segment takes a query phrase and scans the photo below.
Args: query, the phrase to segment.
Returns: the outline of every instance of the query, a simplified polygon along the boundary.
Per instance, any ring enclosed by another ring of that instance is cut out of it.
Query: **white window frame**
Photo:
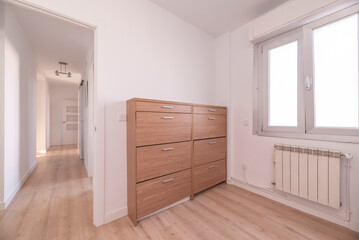
[[[320,19],[278,36],[272,38],[256,45],[254,49],[254,115],[254,119],[257,123],[253,130],[255,134],[263,136],[297,138],[344,142],[359,143],[359,129],[355,128],[320,128],[314,126],[314,91],[315,83],[313,80],[313,67],[312,30],[340,20],[356,13],[359,15],[359,4]],[[268,71],[268,51],[272,49],[294,41],[298,41],[298,127],[278,127],[268,126],[268,108],[269,104]],[[308,78],[312,87],[309,91],[305,90],[305,85]],[[358,27],[359,25],[359,17],[358,18]]]
[[[303,69],[302,62],[302,53],[303,39],[301,31],[295,30],[280,36],[280,37],[273,38],[260,44],[259,47],[262,56],[259,61],[259,66],[261,69],[259,72],[263,81],[261,81],[262,86],[259,88],[263,89],[262,94],[263,98],[261,102],[262,102],[263,115],[263,131],[270,132],[305,132],[305,117],[304,108],[303,85],[299,82],[302,77],[303,71],[300,70]],[[269,51],[276,48],[290,43],[295,41],[299,42],[298,43],[298,52],[297,50],[298,58],[298,63],[297,70],[298,68],[297,83],[297,110],[298,108],[297,117],[297,127],[268,126],[269,118],[269,76],[268,72],[269,65],[269,61],[262,61],[265,59],[269,59]]]

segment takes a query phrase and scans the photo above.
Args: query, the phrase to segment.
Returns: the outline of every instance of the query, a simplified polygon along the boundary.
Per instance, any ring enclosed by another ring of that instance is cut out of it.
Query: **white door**
[[[62,126],[62,145],[77,144],[78,136],[78,102],[76,101],[66,101],[63,103]]]

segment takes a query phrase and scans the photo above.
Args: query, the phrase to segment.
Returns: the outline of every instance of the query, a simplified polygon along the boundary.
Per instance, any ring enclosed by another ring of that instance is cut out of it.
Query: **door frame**
[[[104,132],[104,101],[102,97],[100,98],[98,94],[99,90],[98,89],[102,87],[98,82],[98,52],[99,30],[98,26],[76,19],[55,11],[42,7],[38,5],[20,0],[3,0],[3,2],[47,15],[48,16],[72,23],[82,27],[88,28],[94,32],[94,67],[93,92],[89,92],[89,96],[93,96],[93,115],[89,117],[92,118],[94,124],[93,129],[93,138],[88,140],[93,142],[93,180],[93,223],[96,227],[105,224],[105,174]],[[0,149],[3,147],[3,132],[1,131],[4,127],[1,118],[4,116],[3,99],[0,98]],[[0,93],[4,91],[3,82],[0,75]],[[0,68],[4,66],[0,58]],[[0,177],[3,170],[3,168],[0,168]],[[0,165],[2,159],[0,155]],[[1,201],[0,206],[1,208]]]

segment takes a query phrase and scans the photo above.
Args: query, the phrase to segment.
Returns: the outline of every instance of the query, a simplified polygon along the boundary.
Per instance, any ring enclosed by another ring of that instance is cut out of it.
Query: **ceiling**
[[[287,1],[288,0],[150,0],[164,9],[183,19],[188,22],[214,37],[217,37],[222,34],[243,25],[248,22],[257,17]]]
[[[41,13],[15,6],[12,6],[21,26],[22,26],[34,50],[36,57],[38,74],[42,74],[49,82],[63,82],[79,84],[81,80],[81,73],[87,58],[88,51],[93,49],[93,31],[66,21],[55,18]],[[68,62],[67,70],[72,73],[71,79],[64,75],[56,76],[55,70],[60,70],[59,61]]]

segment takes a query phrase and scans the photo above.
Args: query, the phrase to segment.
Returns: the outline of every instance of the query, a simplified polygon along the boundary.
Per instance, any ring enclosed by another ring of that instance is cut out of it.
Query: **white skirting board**
[[[350,229],[354,231],[359,232],[359,221],[355,221],[351,220],[350,223]]]
[[[359,232],[359,223],[355,223],[354,221],[349,222],[324,213],[320,211],[316,211],[316,210],[310,207],[289,200],[284,197],[264,189],[255,186],[234,178],[232,177],[227,183],[247,190],[275,201],[276,201],[301,211],[309,214],[326,220],[345,227],[355,231]]]
[[[33,172],[37,165],[37,164],[36,160],[33,165],[31,167],[22,178],[18,185],[14,188],[10,195],[5,200],[5,209],[7,208],[14,198],[22,186],[26,181],[32,172]]]
[[[3,210],[5,210],[5,202],[0,202],[0,211]]]
[[[128,208],[126,207],[119,209],[116,210],[105,214],[105,224],[106,224],[113,221],[126,216],[128,215]]]

